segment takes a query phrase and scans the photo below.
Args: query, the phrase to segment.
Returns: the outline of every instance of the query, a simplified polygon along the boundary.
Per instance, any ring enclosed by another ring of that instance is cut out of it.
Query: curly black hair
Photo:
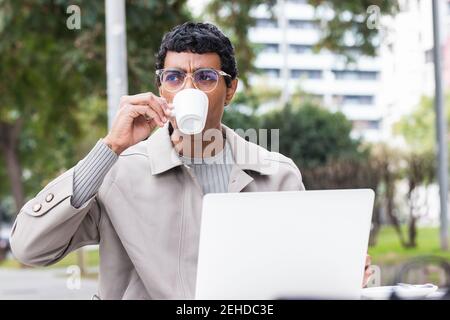
[[[164,35],[158,52],[156,55],[156,62],[155,64],[156,70],[164,68],[164,63],[167,51],[184,52],[191,52],[200,54],[213,52],[219,55],[221,62],[221,69],[228,74],[232,77],[224,77],[227,86],[231,87],[231,80],[236,78],[238,73],[233,46],[228,37],[224,35],[222,31],[217,27],[211,23],[191,22],[186,22],[175,27]],[[159,77],[156,77],[156,84],[158,87],[161,85]]]

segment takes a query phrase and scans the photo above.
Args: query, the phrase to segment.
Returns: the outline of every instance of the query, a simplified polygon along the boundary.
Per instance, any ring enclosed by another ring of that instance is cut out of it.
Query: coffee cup
[[[175,116],[178,128],[183,134],[192,135],[200,133],[204,128],[207,116],[209,103],[208,96],[202,91],[197,89],[189,88],[180,91],[173,97],[173,110],[172,114]]]

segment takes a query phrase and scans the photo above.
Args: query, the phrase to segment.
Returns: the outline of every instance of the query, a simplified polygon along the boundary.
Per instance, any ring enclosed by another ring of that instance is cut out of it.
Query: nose
[[[184,88],[186,89],[188,88],[193,89],[191,88],[195,89],[196,88],[194,84],[192,75],[187,75],[186,78],[186,82]]]

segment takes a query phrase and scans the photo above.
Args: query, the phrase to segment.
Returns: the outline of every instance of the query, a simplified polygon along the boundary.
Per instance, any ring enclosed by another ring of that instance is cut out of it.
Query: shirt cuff
[[[86,157],[76,165],[74,169],[73,190],[73,194],[71,200],[72,206],[79,208],[96,193],[97,193],[106,175],[118,159],[118,155],[104,143],[103,139],[100,139]]]

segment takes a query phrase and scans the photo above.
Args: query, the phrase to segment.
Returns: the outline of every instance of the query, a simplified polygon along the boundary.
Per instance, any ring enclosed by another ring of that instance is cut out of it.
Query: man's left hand
[[[366,287],[370,279],[374,272],[375,271],[371,269],[371,259],[370,255],[366,255],[366,259],[365,266],[363,282],[362,286],[363,288]]]

